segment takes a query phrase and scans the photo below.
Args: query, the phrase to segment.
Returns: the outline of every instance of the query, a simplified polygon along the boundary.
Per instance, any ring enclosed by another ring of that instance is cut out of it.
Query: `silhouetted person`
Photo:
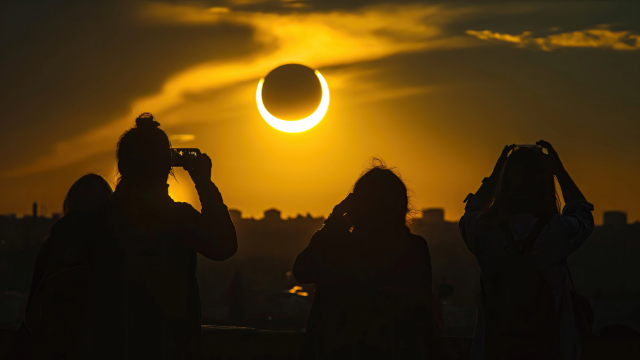
[[[593,210],[567,172],[551,144],[541,140],[537,144],[548,150],[545,155],[540,147],[520,147],[508,155],[515,145],[505,147],[490,177],[485,179],[477,192],[468,196],[464,215],[460,221],[461,234],[470,251],[476,256],[481,272],[482,288],[471,359],[578,359],[580,355],[580,339],[575,323],[568,274],[567,259],[590,235],[594,227]],[[566,205],[560,215],[554,175],[559,182]]]
[[[91,173],[83,176],[72,185],[64,199],[63,206],[63,216],[71,212],[90,213],[96,212],[98,208],[107,202],[113,193],[113,190],[108,182],[102,176]]]
[[[316,295],[309,319],[303,347],[300,359],[436,359],[437,346],[441,337],[433,311],[431,260],[428,245],[424,239],[411,233],[406,225],[408,206],[407,188],[395,172],[379,164],[362,175],[354,185],[353,193],[333,209],[323,228],[315,233],[306,249],[297,258],[292,272],[299,283],[316,283]]]
[[[168,137],[150,113],[145,113],[136,118],[136,126],[125,132],[118,142],[116,155],[120,177],[113,195],[99,216],[101,223],[95,232],[93,252],[93,274],[84,340],[87,345],[83,350],[85,359],[194,359],[199,357],[201,332],[199,291],[196,276],[196,251],[209,259],[221,261],[230,257],[238,250],[235,229],[221,195],[211,180],[211,159],[205,154],[199,155],[185,167],[194,183],[202,206],[200,213],[187,203],[175,203],[168,194],[168,177],[171,173],[171,147]]]
[[[83,312],[87,299],[87,288],[90,277],[90,264],[88,260],[90,242],[86,238],[94,221],[94,213],[108,201],[113,191],[105,179],[95,174],[88,174],[83,176],[72,185],[63,202],[64,216],[51,228],[51,235],[43,244],[37,255],[24,320],[16,335],[12,350],[17,358],[48,358],[58,356],[64,358],[73,357],[75,343],[78,339],[78,332],[81,331]]]

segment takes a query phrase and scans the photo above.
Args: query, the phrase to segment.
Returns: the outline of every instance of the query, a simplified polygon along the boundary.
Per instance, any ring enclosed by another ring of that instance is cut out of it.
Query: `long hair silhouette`
[[[161,183],[165,183],[169,175],[172,174],[171,161],[171,144],[167,135],[164,131],[159,128],[160,124],[155,119],[153,115],[149,113],[142,113],[136,119],[136,126],[126,131],[120,138],[117,144],[116,157],[120,176],[118,181],[126,180],[139,185],[145,185]]]
[[[374,165],[363,173],[353,186],[353,199],[349,205],[349,216],[352,221],[354,226],[365,225],[378,227],[399,226],[405,226],[407,221],[407,216],[410,212],[408,191],[406,186],[398,174],[391,168],[387,167],[385,163],[378,159],[374,159]]]
[[[539,218],[549,218],[560,211],[560,202],[557,194],[553,170],[549,162],[541,151],[528,148],[518,148],[510,155],[503,169],[493,203],[487,213],[485,221],[494,225],[505,220],[509,214],[529,214]]]
[[[293,268],[293,273],[297,281],[303,283],[316,283],[316,293],[299,359],[432,359],[439,358],[441,337],[433,307],[431,258],[427,242],[419,236],[412,234],[407,226],[407,216],[410,212],[408,188],[398,174],[378,159],[373,159],[373,166],[364,172],[355,183],[350,194],[336,206],[322,228],[313,235],[309,245],[297,258]]]
[[[114,192],[108,182],[102,176],[91,173],[83,176],[74,183],[66,194],[63,204],[63,214],[65,215],[71,211],[90,212],[95,212],[99,206],[107,201]]]

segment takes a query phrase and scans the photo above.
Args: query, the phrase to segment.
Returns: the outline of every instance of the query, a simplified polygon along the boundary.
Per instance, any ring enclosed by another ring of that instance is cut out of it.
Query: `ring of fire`
[[[302,132],[312,128],[320,122],[328,110],[329,102],[329,88],[324,78],[317,69],[315,73],[318,78],[321,85],[322,95],[321,101],[317,108],[312,114],[305,118],[298,120],[289,121],[280,119],[270,114],[264,105],[262,99],[262,90],[264,82],[264,78],[261,79],[258,85],[256,93],[256,102],[260,113],[266,122],[274,128],[283,132],[294,133]]]

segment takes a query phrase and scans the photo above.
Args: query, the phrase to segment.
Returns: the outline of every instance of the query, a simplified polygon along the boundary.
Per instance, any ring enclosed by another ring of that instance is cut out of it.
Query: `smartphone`
[[[528,148],[540,151],[541,152],[543,152],[543,150],[542,146],[535,144],[516,144],[514,149],[512,150],[514,151],[520,148]]]
[[[189,160],[194,159],[201,154],[200,150],[196,148],[171,148],[171,167],[184,167]]]

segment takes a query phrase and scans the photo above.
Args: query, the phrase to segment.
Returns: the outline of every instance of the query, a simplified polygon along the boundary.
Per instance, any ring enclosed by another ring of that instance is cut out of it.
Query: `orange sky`
[[[640,70],[640,24],[630,15],[640,7],[621,3],[574,5],[508,1],[500,4],[453,2],[443,5],[392,2],[352,5],[289,1],[214,1],[195,5],[175,5],[170,2],[138,2],[60,6],[58,16],[17,6],[24,13],[8,24],[7,51],[0,57],[5,80],[0,117],[5,125],[0,152],[7,161],[0,173],[0,213],[28,213],[33,200],[46,204],[49,213],[59,211],[67,188],[81,175],[93,171],[115,181],[115,145],[119,135],[132,125],[137,113],[151,111],[171,137],[175,147],[198,147],[211,156],[214,165],[213,178],[229,207],[242,210],[244,215],[260,217],[263,211],[274,206],[286,216],[309,213],[326,216],[345,195],[373,155],[396,167],[412,191],[414,208],[444,207],[448,221],[461,217],[465,195],[476,190],[484,176],[488,176],[504,144],[532,143],[542,138],[553,143],[570,173],[595,208],[598,223],[604,210],[625,210],[631,221],[640,220],[640,189],[634,185],[640,182]],[[316,127],[304,133],[290,134],[273,129],[260,118],[254,99],[258,80],[280,64],[298,62],[321,70],[331,90],[331,101],[327,115]],[[180,169],[169,190],[174,199],[200,206],[190,181]]]

